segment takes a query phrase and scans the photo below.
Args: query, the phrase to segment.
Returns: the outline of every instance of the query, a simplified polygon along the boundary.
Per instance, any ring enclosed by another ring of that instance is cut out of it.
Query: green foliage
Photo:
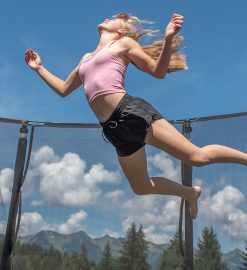
[[[79,257],[78,264],[78,268],[76,269],[81,270],[90,270],[91,266],[90,268],[90,260],[89,262],[87,251],[85,246],[83,244],[82,247],[81,253]]]
[[[127,232],[126,239],[122,242],[122,246],[117,259],[113,259],[109,242],[105,245],[101,260],[97,266],[96,263],[89,260],[86,247],[82,245],[80,253],[70,254],[66,252],[62,254],[57,250],[51,247],[47,250],[35,244],[23,244],[17,242],[14,249],[13,257],[13,269],[16,270],[75,270],[152,270],[148,262],[148,245],[141,225],[138,230],[133,222]],[[218,241],[212,227],[209,230],[206,226],[202,233],[202,239],[198,239],[198,247],[194,254],[195,264],[195,270],[227,270],[226,266],[222,261],[222,255]],[[180,251],[179,235],[178,231],[170,241],[168,246],[163,252],[158,270],[183,270],[183,258]],[[239,268],[241,270],[247,270],[247,240],[246,247],[242,254],[243,263],[243,267]],[[2,252],[3,244],[0,240],[0,256]]]
[[[206,227],[204,229],[202,233],[202,239],[199,239],[198,244],[198,248],[195,252],[195,270],[226,270],[227,266],[222,262],[222,254],[220,250],[220,246],[215,233],[212,227],[212,225],[210,229]]]
[[[148,258],[148,247],[141,225],[138,231],[137,230],[135,223],[132,223],[131,226],[127,232],[127,237],[124,242],[123,240],[122,248],[120,251],[120,256],[117,262],[118,270],[147,270],[151,269],[150,265],[149,265],[147,260]]]
[[[116,261],[112,258],[110,246],[108,242],[103,252],[101,260],[98,266],[89,260],[86,247],[82,245],[80,254],[70,254],[66,253],[62,254],[51,246],[48,251],[35,244],[29,245],[17,242],[15,246],[13,257],[13,265],[14,270],[42,270],[40,269],[53,270],[126,270],[152,270],[147,261],[148,255],[148,247],[141,225],[137,232],[136,225],[133,222],[127,233],[127,237],[122,246],[122,250],[120,252],[121,256]]]
[[[13,256],[12,255],[13,261],[13,269],[16,270],[45,270],[43,269],[50,270],[98,270],[94,262],[90,262],[87,256],[87,251],[83,245],[80,254],[73,253],[75,254],[70,254],[66,253],[62,254],[51,246],[48,250],[46,250],[39,246],[35,244],[27,245],[29,244],[22,244],[18,242],[15,245]],[[0,255],[2,252],[2,243],[0,243]]]
[[[48,250],[44,250],[40,247],[34,244],[30,245],[23,244],[19,244],[17,243],[15,247],[13,258],[13,260],[14,270],[29,270],[33,269],[37,270],[41,269],[52,270],[52,269],[57,270],[61,269],[62,265],[62,256],[60,252],[56,250],[52,247]]]
[[[168,246],[164,251],[162,255],[160,264],[158,270],[181,270],[183,266],[183,259],[180,248],[179,234],[177,231],[176,233],[172,239],[170,241]],[[183,245],[184,247],[184,242]]]
[[[242,251],[242,267],[238,268],[241,270],[247,270],[247,240],[245,243],[245,249],[246,250]]]
[[[111,253],[111,249],[108,241],[107,244],[104,249],[103,253],[99,267],[99,270],[111,270],[115,269],[113,267],[113,259]]]

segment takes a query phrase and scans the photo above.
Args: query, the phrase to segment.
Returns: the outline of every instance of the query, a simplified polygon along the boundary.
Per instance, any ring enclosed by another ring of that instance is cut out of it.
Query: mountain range
[[[69,253],[79,253],[83,243],[87,250],[89,259],[94,261],[97,263],[100,261],[102,254],[107,242],[109,242],[111,249],[111,253],[113,258],[117,258],[119,255],[118,251],[121,249],[124,238],[114,238],[107,235],[99,238],[92,238],[82,231],[70,234],[62,234],[52,231],[45,230],[33,235],[23,236],[19,236],[18,239],[19,242],[25,244],[31,244],[35,243],[45,249],[51,248],[51,246],[58,250],[62,253],[66,252]],[[149,252],[148,260],[151,265],[153,270],[157,269],[160,262],[160,258],[164,250],[167,246],[167,244],[158,245],[150,242],[148,242]],[[222,259],[227,265],[229,270],[238,270],[241,265],[241,255],[242,253],[240,249],[234,249],[230,252],[222,255]],[[2,239],[4,235],[0,235],[0,239]]]

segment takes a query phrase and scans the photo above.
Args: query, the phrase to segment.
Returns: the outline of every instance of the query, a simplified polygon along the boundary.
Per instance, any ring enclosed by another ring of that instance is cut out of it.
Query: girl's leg
[[[191,216],[193,219],[196,218],[197,212],[197,200],[200,195],[201,191],[200,187],[196,186],[192,187],[188,187],[177,183],[165,178],[161,177],[149,177],[147,170],[147,160],[145,150],[145,148],[143,147],[130,156],[124,157],[118,157],[121,166],[134,192],[139,195],[155,194],[170,195],[178,196],[184,198],[189,203],[190,207]]]
[[[148,130],[145,141],[146,143],[156,147],[163,150],[171,155],[187,164],[195,166],[201,166],[213,163],[236,163],[240,164],[247,165],[247,154],[231,148],[221,145],[208,145],[201,148],[194,145],[188,140],[177,130],[170,123],[164,119],[160,119],[153,122]]]

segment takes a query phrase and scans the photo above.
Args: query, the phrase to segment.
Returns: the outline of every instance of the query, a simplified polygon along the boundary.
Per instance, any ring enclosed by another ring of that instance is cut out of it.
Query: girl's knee
[[[135,181],[136,184],[135,185],[131,184],[131,183],[129,180],[132,189],[135,194],[138,195],[146,195],[150,193],[150,187],[148,187],[152,184],[151,183],[149,179],[144,181],[141,181],[142,180],[138,179],[140,181]]]
[[[199,167],[204,166],[210,164],[210,158],[207,153],[203,148],[200,148],[197,150],[189,156],[188,163],[188,164],[192,166]]]
[[[146,195],[147,194],[144,190],[140,188],[135,188],[137,189],[132,189],[135,194],[140,196],[141,195]]]

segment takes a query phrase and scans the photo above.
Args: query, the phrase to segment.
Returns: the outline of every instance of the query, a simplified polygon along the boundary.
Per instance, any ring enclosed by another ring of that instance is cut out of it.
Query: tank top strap
[[[110,48],[110,47],[113,43],[117,41],[118,40],[114,40],[110,42],[107,47]]]

